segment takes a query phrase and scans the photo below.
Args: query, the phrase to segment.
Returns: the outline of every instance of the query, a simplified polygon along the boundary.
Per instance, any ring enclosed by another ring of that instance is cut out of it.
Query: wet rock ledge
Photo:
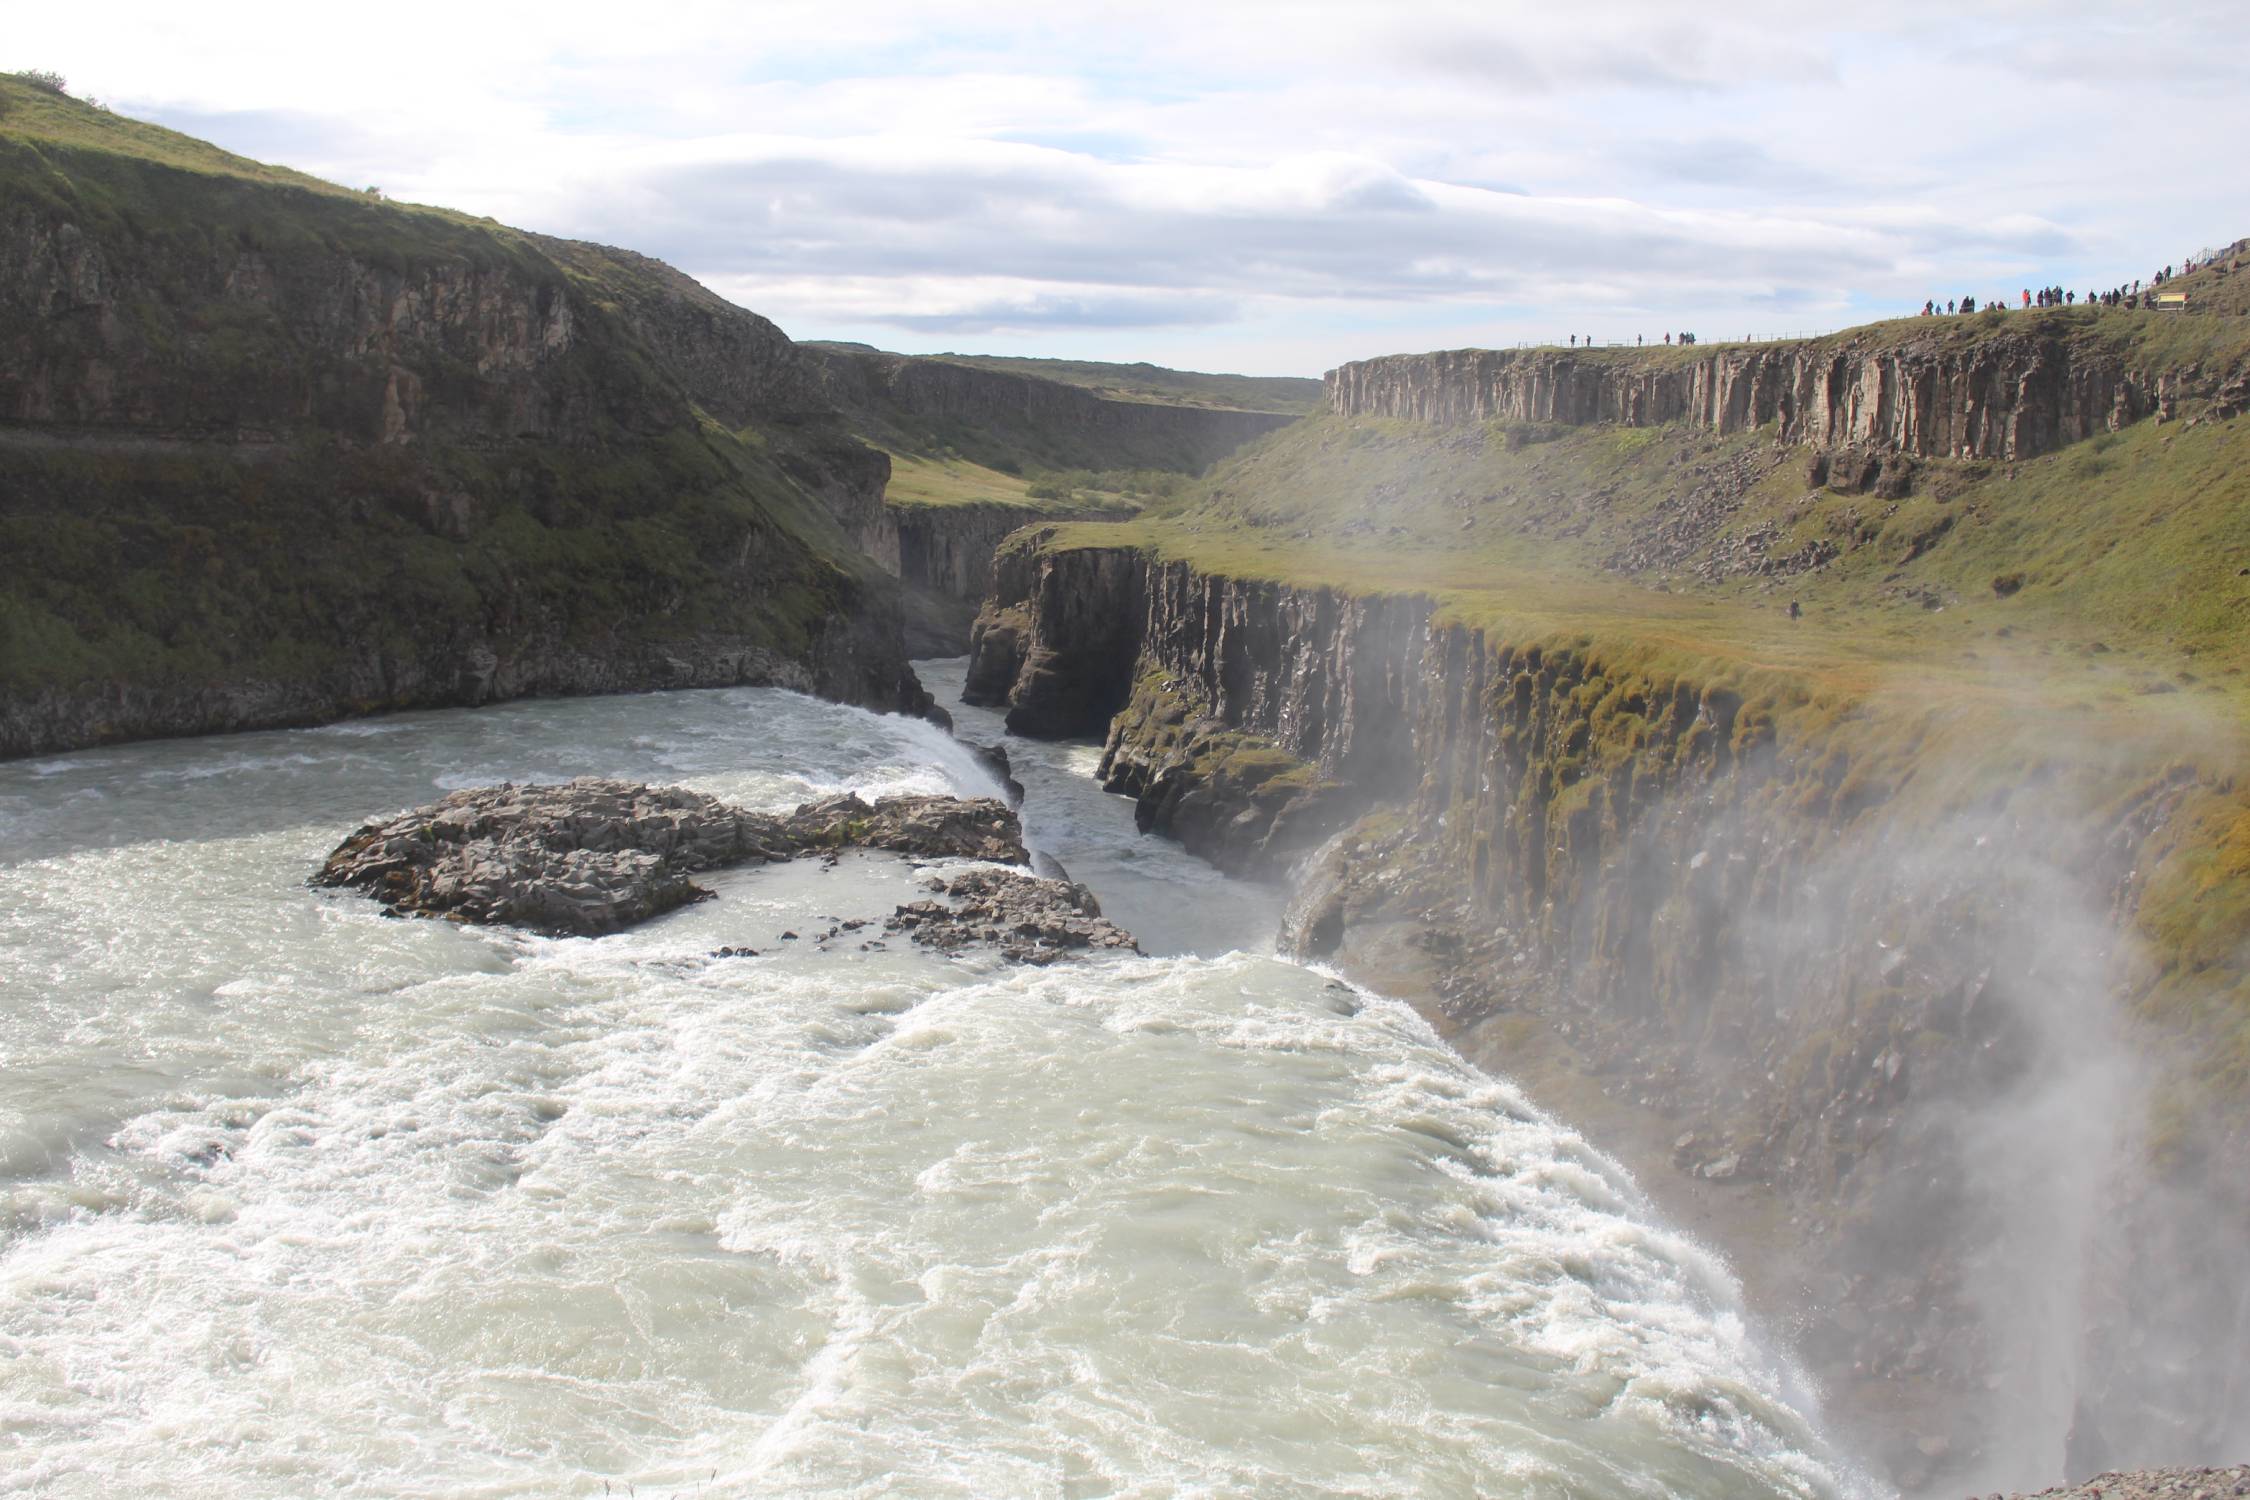
[[[690,877],[705,871],[861,848],[919,857],[1029,864],[1017,816],[999,801],[906,795],[870,803],[849,792],[802,805],[785,817],[752,812],[682,788],[581,777],[559,785],[504,785],[455,792],[437,802],[360,826],[331,852],[312,884],[365,891],[394,915],[515,926],[546,934],[595,936],[615,932],[713,894]],[[972,871],[931,886],[945,901],[921,901],[900,908],[886,926],[944,951],[987,945],[1018,961],[1044,963],[1071,952],[1135,948],[1131,937],[1102,918],[1095,897],[1081,885],[1001,871]]]

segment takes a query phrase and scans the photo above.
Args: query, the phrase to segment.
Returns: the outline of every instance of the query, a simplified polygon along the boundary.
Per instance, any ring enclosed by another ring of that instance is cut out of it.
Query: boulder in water
[[[946,796],[900,796],[870,804],[851,792],[800,806],[786,821],[787,832],[801,847],[811,849],[874,848],[931,858],[957,857],[1028,865],[1019,819],[1002,803],[989,799],[963,799]]]
[[[546,933],[596,935],[622,929],[709,894],[688,877],[699,870],[790,857],[795,850],[778,819],[745,811],[692,791],[580,777],[559,785],[506,785],[455,792],[438,802],[361,826],[330,854],[314,883],[366,890],[395,914],[443,916],[458,921],[519,926]]]
[[[918,944],[951,952],[973,947],[990,947],[1014,962],[1045,965],[1062,958],[1107,951],[1139,952],[1133,936],[1102,917],[1098,901],[1086,886],[1002,870],[979,869],[948,880],[932,880],[931,889],[950,900],[924,900],[899,907],[885,925],[887,932],[905,932]]]
[[[919,795],[868,802],[849,794],[801,806],[787,820],[738,808],[698,792],[581,777],[559,785],[506,785],[455,792],[438,802],[363,825],[336,847],[313,880],[316,885],[364,889],[394,914],[517,926],[557,936],[612,933],[711,894],[689,877],[709,869],[790,859],[802,851],[866,847],[923,855],[1028,863],[1016,816],[999,802]]]

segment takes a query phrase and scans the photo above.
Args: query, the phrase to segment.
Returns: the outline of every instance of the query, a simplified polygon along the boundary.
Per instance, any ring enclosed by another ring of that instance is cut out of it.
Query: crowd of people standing
[[[2141,278],[2106,291],[2090,290],[2082,296],[2075,290],[2056,286],[2039,289],[2024,288],[2020,292],[2020,306],[2024,309],[2084,305],[2089,306],[2137,308],[2147,299],[2153,298],[2157,287],[2197,269],[2198,262],[2191,257],[2185,260],[2178,271],[2168,265],[2154,275],[2145,287]],[[1926,300],[1921,316],[1968,314],[1979,311],[1979,300],[1973,295],[1947,300],[1942,306],[1934,298]],[[2009,308],[2011,300],[2005,294],[1982,303],[1986,310]]]
[[[2023,287],[2012,297],[2008,294],[1982,299],[1972,294],[1940,302],[1934,298],[1926,300],[1920,312],[1922,316],[1963,315],[1986,311],[2024,310],[2074,307],[2131,308],[2183,305],[2184,298],[2176,295],[2159,302],[2159,289],[2175,279],[2217,262],[2222,277],[2230,267],[2244,269],[2243,253],[2250,250],[2250,239],[2222,251],[2205,251],[2202,259],[2190,256],[2177,266],[2167,265],[2145,281],[2140,279],[2105,290],[2079,291],[2059,285],[2036,288]],[[1695,334],[1666,332],[1661,338],[1664,345],[1691,345],[1697,342]],[[1592,349],[1597,345],[1593,335],[1567,335],[1566,347]],[[1632,346],[1646,346],[1646,335],[1634,335]]]
[[[1697,341],[1694,333],[1682,332],[1675,334],[1667,331],[1662,337],[1664,345],[1692,345]],[[1575,348],[1581,346],[1580,336],[1574,334],[1568,336],[1567,347]],[[1593,336],[1588,335],[1583,337],[1583,347],[1591,349],[1596,346]],[[1645,335],[1636,335],[1634,341],[1636,347],[1645,347]]]

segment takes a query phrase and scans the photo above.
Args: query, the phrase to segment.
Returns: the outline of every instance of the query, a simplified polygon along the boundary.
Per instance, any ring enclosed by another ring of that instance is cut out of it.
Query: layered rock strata
[[[994,559],[991,595],[971,631],[971,656],[962,701],[981,706],[1007,705],[1006,728],[1013,733],[1042,738],[1099,735],[1127,696],[1143,636],[1145,571],[1139,554],[1128,549],[1089,549],[1066,553],[1069,563],[1060,563],[1043,550],[1052,527],[1020,532]]]
[[[2239,371],[2148,370],[2082,333],[2093,312],[2003,314],[2002,324],[1965,331],[1949,321],[1902,337],[1894,330],[1809,341],[1656,351],[1461,350],[1384,357],[1343,365],[1324,376],[1332,412],[1445,423],[1492,421],[1645,427],[1678,422],[1724,434],[1777,424],[1784,441],[1921,458],[2025,459],[2140,419],[2165,403],[2219,397]]]
[[[1111,722],[1098,772],[1105,790],[1133,797],[1139,831],[1167,835],[1230,874],[1268,875],[1288,868],[1365,803],[1353,789],[1278,748],[1270,738],[1234,728],[1215,709],[1197,676],[1151,668],[1135,686],[1130,700]]]
[[[858,432],[903,454],[943,452],[1010,473],[1053,470],[1156,470],[1193,474],[1293,419],[1290,415],[1113,399],[1070,384],[927,357],[905,356],[843,346],[809,345],[799,351],[816,372],[821,399],[849,413]],[[986,593],[993,554],[1004,537],[1024,526],[1069,520],[1114,519],[1131,509],[1120,505],[986,502],[915,504],[891,501],[837,513],[868,555],[934,606],[912,624],[917,653],[950,654],[963,649],[976,608]]]

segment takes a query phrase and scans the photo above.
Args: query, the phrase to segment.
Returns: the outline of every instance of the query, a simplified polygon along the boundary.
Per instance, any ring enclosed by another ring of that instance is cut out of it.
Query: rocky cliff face
[[[495,249],[387,265],[347,253],[313,256],[207,243],[182,256],[174,246],[90,228],[69,215],[11,203],[0,231],[0,421],[160,437],[280,440],[304,430],[335,432],[364,443],[400,443],[439,433],[494,441],[521,435],[584,442],[601,416],[651,426],[660,419],[654,391],[626,386],[604,412],[590,383],[558,377],[586,359],[572,302],[560,273]]]
[[[177,137],[133,155],[135,124],[102,121],[104,150],[69,143],[71,100],[12,110],[0,139],[0,662],[0,755],[115,739],[297,723],[383,708],[477,702],[522,694],[770,681],[886,708],[927,705],[904,662],[896,588],[859,554],[839,517],[866,520],[878,511],[888,460],[850,438],[810,369],[776,328],[646,258],[366,199],[240,163],[241,177],[168,165]]]
[[[250,667],[199,678],[183,674],[19,687],[0,696],[0,756],[33,755],[121,741],[309,725],[410,707],[472,707],[519,697],[588,695],[750,685],[775,686],[847,702],[922,714],[931,702],[899,657],[896,621],[865,626],[839,618],[823,627],[807,649],[782,650],[756,630],[589,643],[574,642],[562,621],[552,629],[494,633],[475,620],[444,622],[426,638],[403,641],[375,610],[362,610],[369,634],[331,654],[314,669],[282,672]]]
[[[540,236],[532,241],[571,277],[581,294],[601,305],[661,359],[663,368],[699,407],[731,428],[790,420],[819,423],[835,422],[838,414],[821,393],[819,366],[772,322],[721,297],[666,263],[622,248]]]
[[[912,437],[938,437],[981,462],[1034,463],[1057,469],[1159,469],[1194,472],[1294,419],[1286,415],[1114,400],[1066,384],[925,358],[820,346],[806,350],[820,362],[825,393],[834,404],[863,418],[873,430],[901,429]]]
[[[956,457],[1011,475],[1051,470],[1196,472],[1293,419],[1290,415],[1118,400],[1061,382],[932,358],[903,356],[852,346],[812,345],[803,349],[822,400],[847,413],[856,432],[899,453]],[[1078,511],[1039,503],[901,504],[868,499],[864,491],[839,496],[834,485],[816,485],[862,548],[917,594],[916,648],[933,653],[958,652],[986,589],[994,550],[1004,537],[1021,527],[1063,520],[1115,518],[1118,509],[1091,506]]]
[[[2016,313],[1970,337],[1949,319],[1912,338],[1861,334],[1803,342],[1686,350],[1593,352],[1466,350],[1386,357],[1341,366],[1324,377],[1332,411],[1444,423],[1484,421],[1645,426],[1681,422],[1727,434],[1777,422],[1785,441],[1924,458],[2027,458],[2137,420],[2178,389],[2223,385],[2223,376],[2134,368],[2117,352],[2079,336],[2069,314]]]
[[[1002,541],[1013,532],[1041,521],[1079,517],[1055,517],[1051,512],[1002,504],[965,504],[936,507],[892,506],[885,506],[862,538],[865,550],[887,571],[909,584],[958,601],[981,602],[988,587],[994,554]]]
[[[888,456],[858,440],[825,392],[824,366],[813,353],[797,345],[769,320],[723,299],[664,262],[620,248],[537,237],[540,248],[571,273],[579,289],[660,358],[663,370],[696,406],[731,429],[757,428],[777,466],[823,503],[847,535],[864,540],[880,524],[890,467]]]
[[[1053,530],[1042,528],[1019,533],[994,559],[991,596],[972,630],[971,661],[964,688],[964,701],[978,705],[1008,704],[1006,727],[1012,733],[1047,739],[1099,734],[1125,700],[1132,680],[1144,624],[1147,573],[1139,554],[1129,549],[1082,549],[1054,555],[1042,550]]]
[[[885,502],[856,533],[863,551],[906,586],[915,607],[908,624],[909,653],[917,657],[957,655],[967,649],[978,609],[987,595],[995,556],[1006,538],[1021,529],[1070,521],[1117,519],[1115,510],[992,502],[926,505]]]
[[[2002,1448],[2027,1432],[2078,1473],[2133,1458],[2218,1454],[2240,1412],[2204,1378],[2250,1330],[2217,1280],[2185,1286],[2161,1262],[2239,1256],[2250,1235],[2240,1195],[2177,1214],[2182,1183],[2139,1172],[2138,1104],[2117,1075],[2111,994],[2136,982],[2107,925],[2132,907],[2155,831],[2216,788],[2176,765],[2097,807],[2075,805],[2037,777],[1988,805],[1919,822],[1896,811],[1897,768],[1831,741],[1779,739],[1774,719],[1724,684],[1650,675],[1587,648],[1522,647],[1434,621],[1430,603],[1216,578],[1121,547],[1043,551],[1030,533],[1003,552],[974,647],[970,686],[1021,734],[1108,734],[1104,772],[1138,801],[1140,819],[1239,870],[1296,873],[1295,942],[1409,991],[1422,983],[1430,1015],[1474,1058],[1541,1084],[1523,1025],[1535,1017],[1575,1079],[1626,1078],[1640,1097],[1643,1179],[1741,1195],[1711,1231],[1754,1277],[1840,1412],[1885,1412],[1858,1434],[1910,1488],[2023,1458]],[[2045,1148],[2003,1138],[1994,1122],[2042,1113],[2060,1095],[2085,1112]],[[2026,1349],[2055,1324],[2094,1331],[2069,1354],[2079,1380],[2057,1383]]]

